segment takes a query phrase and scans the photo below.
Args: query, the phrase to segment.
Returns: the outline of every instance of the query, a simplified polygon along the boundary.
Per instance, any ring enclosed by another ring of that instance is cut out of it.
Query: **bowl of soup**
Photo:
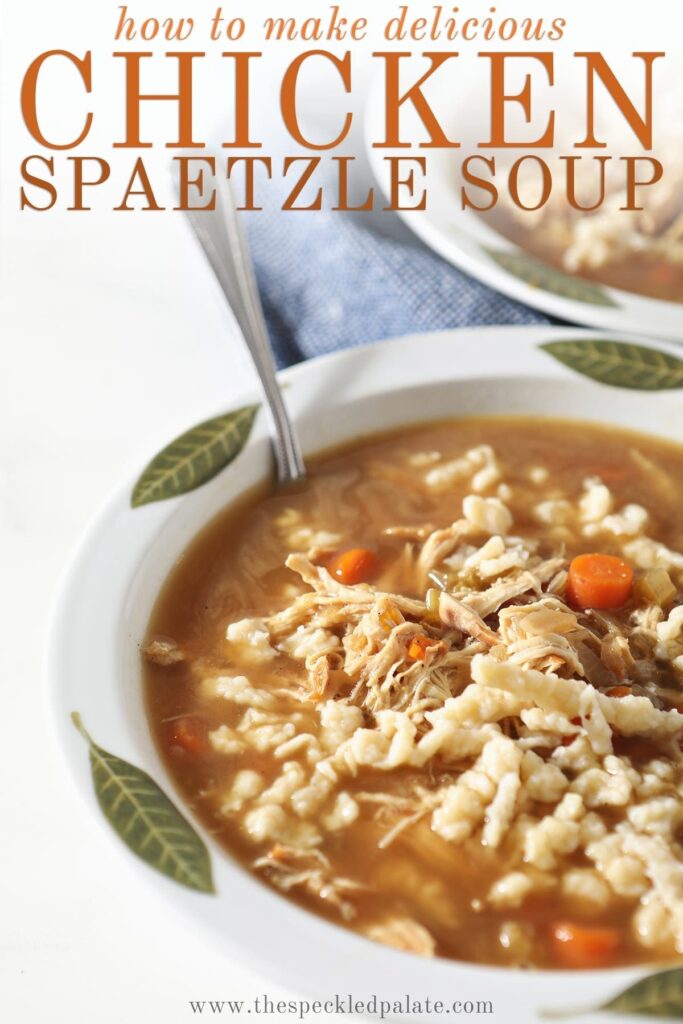
[[[644,976],[675,967],[683,951],[682,743],[683,731],[683,415],[683,364],[668,347],[564,329],[492,328],[402,339],[309,362],[281,375],[307,458],[307,481],[284,491],[274,489],[267,419],[254,401],[211,418],[173,443],[116,493],[85,537],[64,580],[53,617],[48,658],[53,719],[72,778],[107,836],[150,883],[230,953],[294,988],[322,997],[349,991],[359,1000],[381,997],[398,1017],[408,1011],[402,997],[505,1007],[506,1019],[528,1021],[547,1010],[602,1005]]]
[[[523,118],[516,130],[520,143],[500,146],[484,140],[482,126],[490,121],[489,61],[463,59],[457,70],[464,103],[454,101],[453,79],[447,74],[430,76],[424,84],[424,95],[448,138],[457,141],[456,147],[432,147],[418,108],[407,103],[402,112],[402,140],[426,148],[419,186],[406,191],[397,208],[398,217],[432,250],[464,272],[509,297],[558,318],[599,328],[683,341],[683,166],[681,162],[680,101],[677,83],[670,81],[655,104],[652,148],[645,151],[617,110],[599,112],[599,146],[584,149],[586,107],[581,82],[575,90],[566,79],[562,112],[552,103],[552,92],[539,91],[533,100],[537,127],[554,121],[551,145],[541,149],[525,148]],[[396,206],[392,166],[405,150],[376,144],[384,137],[385,91],[383,77],[378,75],[369,92],[365,113],[365,150],[374,178],[392,206]],[[531,85],[523,61],[511,61],[508,85],[513,91]],[[648,187],[633,189],[633,168],[647,168]],[[562,56],[556,74],[572,74],[570,50]],[[598,28],[586,9],[591,34]]]

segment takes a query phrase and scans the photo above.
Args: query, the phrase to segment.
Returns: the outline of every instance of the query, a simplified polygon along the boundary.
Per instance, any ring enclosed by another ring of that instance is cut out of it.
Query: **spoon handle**
[[[305,478],[306,471],[297,435],[288,414],[276,379],[274,361],[250,255],[228,180],[220,179],[215,183],[216,201],[214,210],[187,210],[186,216],[209,262],[239,326],[256,368],[275,430],[274,445],[279,483],[283,484]]]

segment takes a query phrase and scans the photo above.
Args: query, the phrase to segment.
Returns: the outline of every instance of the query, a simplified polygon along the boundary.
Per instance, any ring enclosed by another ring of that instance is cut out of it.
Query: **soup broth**
[[[683,612],[679,607],[683,569],[683,450],[654,439],[588,424],[528,418],[473,418],[432,424],[367,439],[310,460],[310,478],[295,492],[257,492],[213,521],[179,560],[155,607],[145,645],[145,688],[150,725],[169,772],[186,801],[228,852],[286,896],[374,940],[422,954],[514,966],[597,967],[675,957],[683,948],[683,852],[678,842],[681,823],[679,731],[683,725]]]
[[[629,224],[616,222],[620,230],[595,218],[593,234],[584,229],[585,241],[581,240],[581,254],[578,260],[574,260],[574,249],[578,247],[579,224],[583,229],[592,224],[587,215],[580,218],[571,210],[552,213],[540,223],[518,212],[515,217],[505,208],[484,216],[492,227],[505,237],[519,245],[532,255],[562,271],[576,273],[579,277],[631,293],[669,302],[683,303],[683,261],[680,256],[681,246],[677,236],[675,253],[667,254],[663,245],[658,248],[644,246],[639,250],[620,244],[619,235],[626,236],[630,228]]]

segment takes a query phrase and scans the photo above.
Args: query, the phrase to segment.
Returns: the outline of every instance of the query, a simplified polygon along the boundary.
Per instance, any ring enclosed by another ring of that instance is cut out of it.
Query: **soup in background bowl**
[[[319,908],[318,896],[297,886],[289,887],[294,899],[283,898],[274,885],[286,861],[278,862],[278,852],[265,865],[246,871],[256,859],[267,856],[274,845],[264,833],[263,846],[254,845],[252,837],[237,834],[239,822],[229,815],[221,820],[221,835],[214,837],[210,801],[202,803],[199,790],[208,781],[202,756],[194,763],[188,756],[179,771],[178,760],[184,756],[171,750],[170,723],[154,718],[153,739],[146,697],[145,671],[158,675],[159,686],[166,672],[170,683],[169,693],[157,696],[168,705],[162,717],[189,717],[189,691],[182,683],[176,689],[177,704],[172,708],[175,673],[179,679],[189,672],[190,661],[201,662],[201,651],[212,629],[217,653],[203,655],[217,659],[201,679],[223,675],[246,676],[253,690],[265,689],[266,677],[252,667],[238,673],[233,663],[242,656],[220,632],[245,618],[268,618],[274,609],[258,606],[225,608],[225,621],[221,623],[220,600],[211,626],[211,614],[198,608],[196,638],[202,641],[191,651],[186,634],[157,634],[158,615],[174,607],[166,581],[189,568],[195,553],[209,552],[231,522],[238,531],[252,529],[245,511],[253,498],[264,495],[272,467],[266,417],[258,414],[247,446],[229,468],[189,494],[139,508],[131,508],[132,480],[120,487],[88,530],[68,569],[54,608],[46,659],[52,720],[73,781],[96,820],[124,854],[122,865],[137,870],[150,888],[179,909],[197,934],[206,936],[215,947],[287,986],[317,997],[349,991],[356,997],[395,998],[399,986],[402,992],[453,1001],[454,993],[462,999],[475,999],[495,993],[497,1004],[505,1006],[506,1020],[522,1023],[537,1019],[543,1008],[566,1008],[577,1003],[575,971],[535,970],[522,972],[497,965],[522,962],[517,954],[502,960],[504,947],[493,935],[476,934],[477,948],[469,962],[447,958],[468,956],[452,929],[435,928],[427,917],[428,893],[424,892],[424,917],[416,922],[426,933],[421,951],[435,956],[400,953],[386,945],[387,933],[370,935],[381,942],[366,941],[374,923],[387,924],[391,883],[368,915],[349,920],[350,927],[338,927],[338,910],[330,902],[321,913],[309,913],[309,906]],[[656,434],[644,454],[652,462],[659,451],[671,451],[665,441],[683,442],[683,411],[677,390],[640,392],[592,383],[550,356],[547,344],[570,340],[573,345],[593,345],[597,334],[576,329],[501,328],[456,331],[389,342],[310,362],[283,373],[287,402],[296,421],[308,459],[315,468],[312,491],[287,496],[278,515],[298,502],[305,511],[318,483],[318,472],[323,478],[327,456],[313,458],[312,452],[328,452],[333,460],[344,460],[344,448],[394,444],[397,433],[454,418],[483,417],[502,425],[499,416],[556,417]],[[495,498],[514,516],[509,531],[498,531],[506,551],[490,558],[523,556],[532,534],[554,526],[539,522],[528,507],[528,522],[522,512],[523,487],[508,495],[499,490],[507,481],[500,477],[491,490],[476,492],[473,478],[455,480],[450,499],[447,492],[419,495],[422,479],[437,463],[427,465],[436,448],[429,450],[420,444],[411,456],[427,457],[422,465],[409,466],[411,483],[404,482],[404,466],[398,480],[381,473],[369,477],[368,501],[381,492],[387,528],[397,528],[399,532],[382,536],[369,520],[361,523],[353,512],[356,531],[350,541],[355,547],[366,547],[377,557],[378,575],[371,581],[346,584],[331,571],[333,560],[349,549],[344,538],[338,546],[316,552],[291,543],[296,524],[269,538],[270,556],[284,561],[291,551],[314,567],[308,581],[296,568],[273,567],[273,584],[295,586],[285,601],[294,603],[307,593],[319,594],[314,584],[324,570],[342,586],[351,586],[355,593],[387,587],[383,592],[426,605],[427,590],[438,591],[442,583],[458,602],[458,565],[448,567],[455,575],[450,581],[437,566],[438,576],[422,587],[411,582],[408,560],[401,577],[401,553],[408,543],[422,550],[426,538],[423,527],[469,519],[461,500],[469,495],[485,501]],[[130,839],[120,821],[105,820],[101,793],[94,786],[84,737],[73,727],[72,712],[79,712],[82,727],[91,737],[91,757],[104,750],[146,774],[149,784],[158,785],[202,848],[211,873],[201,892],[179,885],[159,863],[143,863],[147,851],[128,843],[139,856],[132,857],[119,838]],[[617,925],[624,942],[614,951],[611,969],[582,971],[580,1001],[585,1006],[598,1006],[634,981],[645,969],[634,964],[643,960],[672,954],[669,940],[651,952],[634,944],[632,922],[635,894],[623,897],[622,911],[606,910],[605,928]],[[677,551],[672,522],[666,528],[662,505],[655,509],[640,493],[628,491],[629,483],[604,479],[615,506],[609,515],[622,515],[625,505],[642,505],[649,517],[641,535]],[[398,859],[399,843],[407,850],[412,836],[417,844],[433,833],[436,849],[462,860],[462,848],[430,829],[435,808],[414,807],[419,818],[409,828],[401,828],[384,845],[386,864]],[[348,777],[349,796],[358,806],[356,822],[368,822],[369,835],[378,841],[404,820],[406,807],[399,792],[399,805],[372,812],[372,799],[357,799],[351,774]],[[212,696],[217,718],[204,717],[202,740],[224,725],[237,731],[238,717],[251,709],[236,701],[227,721],[220,714],[228,713],[231,701]],[[436,620],[424,621],[417,646],[426,653],[414,659],[414,666],[426,665],[441,629]],[[466,453],[486,445],[486,440],[453,433],[453,446],[440,461],[457,462]],[[175,645],[184,658],[167,667],[142,659],[141,652],[157,639],[166,647],[172,661]],[[525,471],[510,458],[504,430],[491,446],[502,469],[513,475]],[[219,787],[237,764],[240,752],[206,755],[215,756],[215,781]],[[194,595],[200,592],[203,577],[207,587],[236,552],[226,547],[221,561],[196,574]],[[533,466],[535,481],[529,480],[529,500],[564,501],[545,494],[542,463]],[[566,715],[582,744],[594,729],[584,707],[579,715]],[[371,716],[384,714],[388,732],[392,717],[406,712],[404,707],[378,708],[369,712],[347,697],[349,704],[360,709],[364,725]],[[495,912],[502,923],[516,919],[527,935],[527,906]],[[664,352],[668,361],[677,359],[674,346],[642,344],[657,362]],[[565,498],[574,511],[586,495],[577,469],[574,493]],[[375,765],[376,791],[386,792],[393,769],[385,771]],[[344,829],[327,833],[339,847],[340,856],[353,833]],[[519,670],[539,672],[547,680],[550,670],[561,679],[564,671],[557,664]],[[329,508],[338,534],[344,525],[345,505]],[[396,781],[425,772],[418,764],[394,772]],[[415,902],[407,899],[401,913],[404,924],[415,920]],[[532,946],[529,962],[545,964],[547,969],[554,962]],[[601,465],[599,446],[587,444],[592,470]],[[529,551],[530,571],[541,555],[548,561],[558,552]],[[435,865],[429,877],[437,886],[443,884],[444,866]],[[379,854],[373,846],[361,871],[368,875]],[[500,632],[494,615],[478,614],[491,632]],[[495,646],[476,653],[485,672]],[[602,551],[600,537],[586,539],[583,550]],[[430,595],[431,614],[440,616],[440,595]],[[414,946],[415,930],[408,924],[402,945]],[[585,924],[599,926],[599,914],[592,911],[582,918]],[[345,901],[357,900],[358,890],[353,885],[340,896]],[[639,579],[647,570],[624,552]],[[465,540],[478,550],[488,541],[475,535]],[[542,931],[555,921],[540,911],[539,926]],[[419,871],[420,860],[413,852],[402,857]],[[647,698],[654,715],[673,715]],[[535,422],[536,442],[543,447],[544,430]],[[399,537],[400,530],[422,530],[419,537]],[[428,522],[427,509],[446,517],[438,522]],[[501,737],[514,740],[514,728],[500,728]],[[572,470],[568,462],[562,486],[569,488]],[[501,856],[500,847],[491,846],[491,864]],[[301,677],[308,676],[304,657],[303,667],[292,661]],[[439,708],[425,706],[423,716],[438,714]],[[584,816],[606,814],[603,808],[587,810]],[[476,901],[472,879],[466,879],[469,894]],[[575,556],[570,540],[562,557]],[[200,676],[195,681],[198,701],[202,697]],[[412,622],[409,603],[400,614]],[[585,611],[574,609],[578,621],[585,621]],[[622,707],[641,696],[622,697]],[[615,808],[615,822],[628,811]],[[275,752],[267,750],[257,756],[270,759]],[[334,864],[328,845],[322,855]],[[472,769],[481,753],[472,750]],[[660,840],[654,825],[650,831],[658,845]],[[554,525],[574,530],[572,522]],[[520,537],[519,551],[514,552],[515,537]],[[413,518],[405,518],[409,501]],[[438,780],[426,771],[431,786]],[[482,722],[481,729],[490,729],[492,722]],[[467,769],[451,780],[454,786]],[[265,790],[249,797],[256,802]],[[581,871],[587,865],[577,863],[574,870]],[[394,947],[402,944],[394,933]],[[330,664],[330,675],[340,670]],[[393,459],[384,460],[390,471]],[[257,776],[261,766],[250,768]]]
[[[624,183],[603,180],[595,162],[579,163],[573,172],[573,187],[578,208],[568,203],[566,197],[557,191],[541,208],[534,208],[534,197],[538,184],[534,171],[528,168],[519,175],[518,184],[523,206],[513,201],[504,186],[500,190],[500,203],[489,212],[480,214],[482,221],[533,256],[563,272],[625,292],[669,303],[683,303],[683,165],[680,160],[680,139],[673,137],[667,141],[666,151],[657,154],[668,170],[663,180],[647,199],[644,207],[627,210]],[[550,161],[559,176],[564,161],[554,153]],[[506,173],[504,156],[498,168],[502,179]],[[619,150],[618,135],[609,143],[615,152]],[[602,202],[592,208],[598,194],[603,196]]]

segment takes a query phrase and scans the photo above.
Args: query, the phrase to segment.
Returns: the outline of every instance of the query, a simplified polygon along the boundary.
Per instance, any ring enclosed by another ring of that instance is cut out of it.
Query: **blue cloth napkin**
[[[267,321],[278,364],[283,367],[311,357],[376,340],[420,332],[475,325],[552,323],[552,319],[500,294],[462,272],[428,249],[392,214],[368,215],[328,211],[300,212],[268,209],[248,215],[248,234]]]

